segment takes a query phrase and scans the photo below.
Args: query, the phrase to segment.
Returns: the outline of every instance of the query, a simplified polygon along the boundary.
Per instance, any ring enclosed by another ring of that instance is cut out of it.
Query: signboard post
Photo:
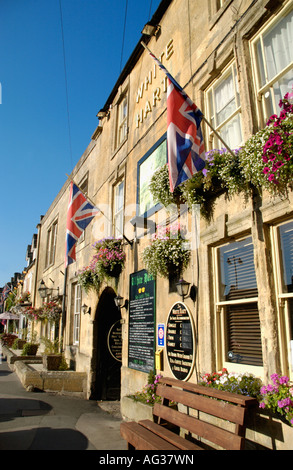
[[[167,357],[171,371],[175,378],[183,381],[188,379],[193,371],[195,358],[194,349],[195,345],[194,336],[194,329],[191,315],[185,304],[181,302],[177,302],[170,310],[167,322],[167,342],[166,340],[167,348]]]
[[[155,327],[156,283],[152,276],[145,270],[130,274],[129,321],[129,333],[128,356],[128,367],[134,369],[149,373],[150,370],[154,370],[155,334]]]

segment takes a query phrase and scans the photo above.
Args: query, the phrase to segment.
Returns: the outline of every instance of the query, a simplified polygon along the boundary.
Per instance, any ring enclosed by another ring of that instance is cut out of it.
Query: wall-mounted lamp
[[[182,302],[184,302],[184,299],[188,297],[188,293],[189,295],[189,296],[195,303],[196,297],[196,288],[193,284],[190,289],[190,293],[189,294],[189,289],[190,283],[184,280],[185,279],[180,279],[176,284],[177,291],[178,293],[182,298]]]
[[[81,308],[81,310],[84,315],[87,314],[91,315],[91,307],[89,307],[85,304],[83,304]]]
[[[40,286],[38,290],[38,291],[42,299],[46,298],[47,297],[51,294],[53,290],[57,290],[57,296],[59,296],[59,286],[57,289],[49,288],[45,285],[44,281],[43,280],[40,282]]]
[[[120,309],[125,308],[127,311],[128,309],[129,302],[127,298],[125,301],[124,303],[124,298],[119,295],[117,295],[114,299],[114,300],[116,307]]]

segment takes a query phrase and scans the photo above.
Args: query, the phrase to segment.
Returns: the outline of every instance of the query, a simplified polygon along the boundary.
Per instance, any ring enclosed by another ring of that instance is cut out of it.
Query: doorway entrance
[[[115,291],[111,288],[107,287],[100,297],[95,316],[94,337],[93,364],[94,379],[93,388],[93,398],[100,400],[120,400],[122,354],[121,315],[120,310],[116,307],[114,299],[116,295]]]

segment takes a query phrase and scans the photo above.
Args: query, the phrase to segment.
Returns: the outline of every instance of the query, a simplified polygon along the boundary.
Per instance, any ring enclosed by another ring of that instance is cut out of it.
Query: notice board
[[[156,302],[156,282],[153,277],[145,269],[130,275],[129,319],[128,365],[128,367],[134,369],[148,373],[154,369],[155,337],[155,320],[156,314],[155,310]]]

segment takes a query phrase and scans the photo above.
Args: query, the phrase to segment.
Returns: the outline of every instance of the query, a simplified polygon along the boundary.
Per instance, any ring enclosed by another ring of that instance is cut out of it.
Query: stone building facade
[[[230,198],[222,192],[214,199],[212,216],[207,220],[195,212],[182,208],[180,214],[171,215],[149,195],[148,183],[154,170],[167,163],[166,139],[167,121],[167,82],[166,77],[139,41],[107,100],[98,113],[99,123],[86,150],[70,176],[102,211],[86,229],[76,248],[76,261],[65,270],[64,262],[67,212],[70,180],[66,182],[38,226],[38,257],[36,264],[37,283],[43,282],[51,289],[50,298],[60,298],[63,303],[63,316],[59,331],[42,325],[39,333],[53,336],[62,333],[66,358],[74,370],[88,372],[88,396],[109,399],[133,393],[146,383],[148,369],[154,368],[165,376],[175,375],[196,382],[201,374],[227,367],[228,371],[251,372],[267,381],[271,373],[281,372],[292,377],[293,303],[292,283],[293,257],[293,196],[273,198],[267,193],[246,199],[241,193]],[[142,39],[202,111],[208,120],[232,149],[239,147],[265,125],[269,116],[277,112],[279,99],[292,88],[292,42],[293,0],[163,0],[151,22],[155,27],[153,36],[142,35]],[[155,228],[178,220],[187,230],[186,241],[191,249],[191,259],[182,276],[191,284],[196,295],[181,299],[171,280],[158,276],[155,280],[148,275],[142,254],[145,248],[150,245]],[[78,283],[78,272],[90,263],[94,252],[92,245],[102,238],[120,236],[124,234],[123,247],[126,257],[125,266],[119,277],[102,283],[98,292],[85,292]],[[222,147],[215,132],[203,122],[206,151]],[[122,349],[119,357],[111,352],[111,335],[116,325],[116,338]],[[114,299],[118,294],[128,301],[125,309],[116,307]],[[40,306],[43,301],[36,293],[34,306]],[[174,318],[179,319],[180,331],[176,331]]]

